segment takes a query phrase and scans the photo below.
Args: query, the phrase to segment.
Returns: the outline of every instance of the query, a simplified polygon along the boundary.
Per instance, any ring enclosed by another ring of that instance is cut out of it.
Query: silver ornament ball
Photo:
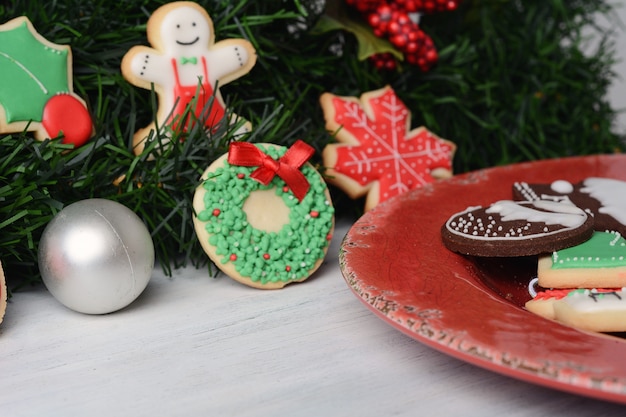
[[[87,314],[104,314],[116,311],[132,303],[143,291],[149,282],[154,266],[154,246],[147,228],[136,214],[122,204],[104,199],[89,199],[77,202],[67,206],[56,215],[45,228],[39,245],[38,262],[44,284],[55,298],[70,309]]]

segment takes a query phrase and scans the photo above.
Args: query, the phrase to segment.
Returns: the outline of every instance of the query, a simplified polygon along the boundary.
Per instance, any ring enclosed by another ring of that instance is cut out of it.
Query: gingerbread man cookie
[[[54,44],[41,36],[26,17],[18,17],[0,26],[0,133],[32,131],[37,140],[62,137],[62,142],[79,146],[83,144],[93,135],[93,124],[85,103],[73,92],[72,79],[72,58],[70,46]]]
[[[369,210],[381,202],[411,189],[417,188],[441,178],[452,177],[452,160],[456,147],[452,142],[439,138],[424,127],[410,130],[410,112],[389,86],[381,89],[365,93],[360,98],[350,97],[341,97],[328,93],[322,95],[320,101],[325,116],[327,129],[331,132],[336,132],[336,139],[342,143],[327,145],[322,153],[328,180],[344,190],[352,198],[358,198],[366,195],[365,210]]]
[[[243,39],[229,39],[215,42],[213,23],[206,10],[194,2],[181,1],[167,4],[157,9],[150,17],[147,24],[147,38],[152,47],[136,46],[130,49],[123,58],[121,67],[123,76],[132,84],[145,89],[154,88],[159,98],[159,102],[156,120],[157,127],[168,126],[175,130],[186,130],[193,120],[201,120],[207,129],[212,130],[223,120],[226,112],[225,104],[218,87],[234,80],[249,72],[256,62],[256,53],[251,44]],[[135,133],[133,138],[134,152],[140,155],[150,134],[157,130],[154,122]],[[191,121],[188,116],[190,110],[193,114]]]

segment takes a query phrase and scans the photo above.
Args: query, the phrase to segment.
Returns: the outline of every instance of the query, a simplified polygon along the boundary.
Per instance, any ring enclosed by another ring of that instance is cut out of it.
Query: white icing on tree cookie
[[[623,288],[619,290],[607,291],[599,291],[595,289],[580,289],[571,291],[567,296],[560,300],[567,304],[575,310],[581,312],[606,311],[613,311],[620,310],[626,314],[626,292]]]

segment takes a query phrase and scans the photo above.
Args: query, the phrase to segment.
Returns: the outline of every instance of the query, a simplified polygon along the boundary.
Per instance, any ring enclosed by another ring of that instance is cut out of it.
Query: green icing
[[[626,241],[619,234],[608,232],[594,232],[591,238],[585,242],[576,246],[554,252],[552,256],[552,269],[577,268],[619,267],[626,266]]]
[[[222,256],[221,263],[232,262],[239,273],[255,282],[267,283],[272,282],[286,282],[305,279],[316,262],[324,257],[329,240],[333,222],[334,208],[326,196],[326,184],[314,168],[306,163],[301,169],[311,187],[300,203],[289,190],[284,190],[285,182],[277,176],[266,186],[248,177],[257,167],[244,167],[232,165],[225,161],[224,166],[217,169],[203,184],[205,190],[203,210],[197,214],[199,220],[206,223],[205,227],[210,236],[209,243],[216,248],[217,255]],[[248,223],[243,204],[252,191],[274,189],[290,210],[288,223],[278,232],[268,232],[254,228]],[[276,160],[287,151],[284,147],[274,148],[255,145]],[[213,212],[219,210],[217,217]]]
[[[49,98],[59,93],[69,93],[68,76],[68,48],[54,49],[40,42],[29,30],[25,19],[22,23],[12,29],[2,31],[0,26],[0,104],[4,109],[7,123],[23,121],[41,121],[44,107]]]

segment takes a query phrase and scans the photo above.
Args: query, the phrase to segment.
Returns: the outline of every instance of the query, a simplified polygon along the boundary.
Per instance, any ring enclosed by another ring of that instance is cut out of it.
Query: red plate
[[[357,221],[345,237],[340,251],[340,264],[344,277],[353,291],[368,307],[389,324],[419,341],[462,360],[512,377],[566,391],[626,404],[626,340],[618,335],[607,335],[576,330],[539,317],[525,310],[522,306],[529,298],[527,284],[535,273],[536,259],[483,259],[465,257],[449,251],[441,244],[440,228],[450,215],[469,206],[486,205],[500,199],[511,199],[511,185],[516,181],[547,183],[560,179],[577,182],[591,176],[608,177],[626,180],[626,155],[608,155],[550,160],[493,168],[456,176],[451,179],[408,192],[378,206]]]

